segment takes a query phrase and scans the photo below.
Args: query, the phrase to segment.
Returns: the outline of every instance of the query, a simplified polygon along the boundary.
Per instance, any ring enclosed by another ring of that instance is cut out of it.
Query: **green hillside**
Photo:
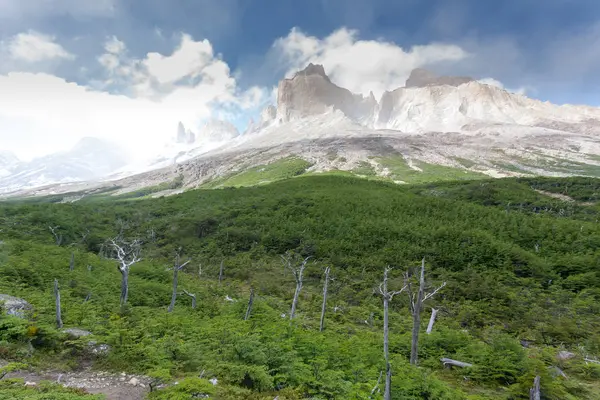
[[[0,321],[0,359],[27,363],[30,369],[49,368],[76,369],[90,361],[97,369],[146,374],[167,385],[149,396],[155,399],[186,399],[204,395],[217,399],[381,399],[381,392],[371,393],[385,367],[382,346],[383,301],[377,290],[386,266],[392,266],[389,285],[393,290],[403,286],[403,273],[426,259],[427,279],[433,287],[448,282],[438,294],[426,302],[422,317],[418,366],[409,365],[412,322],[407,294],[396,295],[390,305],[390,343],[393,399],[527,399],[534,377],[540,375],[543,399],[600,399],[600,365],[583,359],[600,357],[600,233],[598,199],[600,180],[589,178],[528,178],[405,185],[333,175],[298,177],[255,187],[189,191],[179,195],[153,199],[85,199],[69,204],[52,203],[59,198],[0,203],[0,293],[21,297],[34,306],[28,320],[4,316]],[[125,240],[142,240],[141,261],[131,267],[128,305],[119,307],[121,276],[114,261],[108,259],[107,240],[120,234]],[[108,354],[93,354],[86,345],[90,337],[72,340],[55,328],[54,278],[60,282],[64,326],[90,330],[96,342],[110,345]],[[282,266],[281,255],[291,251],[301,258],[310,256],[294,321],[288,319],[295,288],[293,275]],[[197,307],[192,310],[190,297],[181,294],[172,313],[167,312],[172,290],[172,264],[179,248],[182,261],[191,260],[179,275],[179,289],[196,295]],[[324,267],[332,270],[324,332],[319,332]],[[444,357],[471,363],[471,368],[446,369],[439,360]],[[0,398],[10,398],[12,391],[25,390],[6,380],[0,382]],[[424,333],[432,306],[440,310],[431,335]],[[251,317],[244,321],[251,288],[255,294]],[[227,179],[241,185],[254,178],[245,175]],[[66,393],[51,398],[83,398],[81,394]],[[575,355],[563,361],[556,357],[561,350]],[[291,174],[306,167],[291,163]],[[48,228],[53,227],[62,240],[57,241]],[[206,380],[215,377],[220,381],[215,387]],[[225,275],[219,283],[220,262]],[[74,253],[74,271],[68,264]]]

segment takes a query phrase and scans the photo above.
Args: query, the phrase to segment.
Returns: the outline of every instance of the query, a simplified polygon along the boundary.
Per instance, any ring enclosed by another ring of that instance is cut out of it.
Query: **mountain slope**
[[[231,124],[221,121],[209,121],[194,138],[195,143],[174,145],[145,167],[125,169],[120,176],[135,175],[109,183],[120,187],[119,193],[170,182],[175,179],[182,180],[182,189],[201,186],[212,180],[227,181],[227,177],[258,167],[272,164],[291,157],[305,160],[310,166],[304,173],[345,173],[364,176],[362,172],[369,171],[367,175],[400,183],[426,179],[454,179],[462,175],[471,177],[485,175],[496,177],[520,175],[567,176],[571,175],[600,176],[600,109],[586,106],[557,105],[532,99],[465,77],[441,77],[421,69],[413,71],[404,87],[384,93],[378,102],[373,95],[363,97],[338,86],[328,77],[323,66],[310,64],[305,69],[280,82],[276,106],[268,105],[257,122],[252,121],[241,136]],[[87,189],[99,186],[92,182],[53,189],[60,191]],[[423,172],[419,165],[441,173],[416,178],[414,172]],[[187,138],[185,128],[179,127],[181,141]]]
[[[597,222],[599,181],[587,179],[500,180],[416,186],[323,176],[298,178],[260,187],[192,191],[168,198],[127,201],[85,199],[73,204],[48,204],[45,199],[0,204],[0,220],[4,244],[0,246],[0,292],[25,299],[35,308],[33,321],[4,318],[4,356],[46,368],[93,362],[111,371],[150,375],[170,384],[152,395],[153,399],[193,398],[208,387],[219,392],[213,398],[236,399],[368,398],[384,366],[382,350],[382,302],[377,290],[385,267],[391,264],[390,288],[402,288],[404,272],[426,260],[426,276],[432,287],[448,283],[424,308],[418,367],[409,365],[412,320],[406,294],[395,297],[389,312],[393,392],[398,398],[449,400],[509,400],[526,398],[535,376],[540,374],[545,398],[552,400],[596,399],[600,395],[599,366],[583,359],[600,357],[600,275],[597,267],[600,226]],[[126,239],[142,239],[142,261],[131,267],[128,307],[119,308],[120,276],[113,260],[103,257],[106,241],[121,231]],[[111,344],[108,354],[87,354],[84,340],[72,341],[56,329],[52,285],[56,278],[60,284],[64,327],[90,330],[96,342]],[[294,322],[288,317],[295,286],[292,273],[281,268],[281,255],[290,250],[310,258]],[[179,291],[173,312],[166,312],[172,292],[173,265],[176,248],[189,264],[179,274]],[[324,267],[332,268],[324,331],[319,332]],[[473,368],[446,369],[439,360],[442,356],[474,364]],[[59,226],[65,244],[57,247],[46,226]],[[432,307],[440,310],[431,335],[424,332]],[[535,190],[568,193],[574,201],[557,200]],[[244,321],[252,288],[255,295],[250,320]],[[182,290],[197,296],[196,308]],[[218,378],[216,387],[198,378]],[[174,396],[176,388],[193,392]],[[67,268],[74,253],[74,270]],[[225,274],[219,280],[220,263]],[[82,241],[81,232],[90,232]]]
[[[127,156],[115,144],[94,138],[83,138],[69,151],[54,154],[18,164],[10,170],[10,174],[0,178],[0,194],[52,184],[73,182],[99,179],[127,164]]]

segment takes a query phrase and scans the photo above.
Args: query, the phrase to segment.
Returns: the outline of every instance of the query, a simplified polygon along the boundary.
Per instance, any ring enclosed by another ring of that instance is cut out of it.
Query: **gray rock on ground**
[[[21,318],[25,318],[26,312],[32,309],[32,306],[26,300],[5,294],[0,294],[0,303],[3,303],[2,306],[6,313],[6,314],[15,316]]]

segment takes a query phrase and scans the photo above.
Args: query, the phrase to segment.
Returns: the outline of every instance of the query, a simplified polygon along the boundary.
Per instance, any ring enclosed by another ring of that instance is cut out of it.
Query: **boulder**
[[[87,336],[92,335],[92,332],[87,331],[79,328],[66,328],[68,329],[63,329],[62,332],[67,334],[71,337],[74,338],[78,338]]]
[[[100,344],[95,341],[92,341],[88,342],[88,347],[90,351],[94,354],[99,355],[104,355],[108,353],[111,349],[109,345],[107,344],[100,343]]]
[[[0,294],[0,303],[3,303],[2,306],[6,313],[6,314],[16,316],[20,318],[25,318],[26,312],[32,309],[32,306],[28,302],[23,299],[8,295],[4,294]]]
[[[557,355],[558,360],[563,361],[571,359],[575,357],[576,356],[574,353],[566,351],[562,350],[564,351],[560,351]]]

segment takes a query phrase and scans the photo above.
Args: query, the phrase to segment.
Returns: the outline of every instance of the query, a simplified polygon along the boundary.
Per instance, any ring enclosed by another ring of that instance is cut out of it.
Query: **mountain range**
[[[390,180],[398,183],[442,179],[458,179],[482,176],[543,175],[565,176],[574,175],[596,176],[600,175],[600,108],[581,105],[556,105],[544,102],[466,77],[439,76],[424,69],[413,70],[404,86],[384,93],[378,101],[372,93],[367,96],[353,93],[335,84],[327,75],[323,65],[309,64],[306,68],[278,84],[277,105],[270,105],[241,133],[228,121],[210,120],[195,133],[178,123],[176,136],[167,150],[142,168],[124,168],[124,160],[118,157],[105,161],[100,157],[87,158],[83,166],[79,161],[56,163],[56,156],[50,156],[26,167],[15,168],[13,159],[0,153],[0,171],[10,171],[0,182],[1,188],[9,181],[14,194],[43,194],[113,186],[120,193],[177,180],[182,188],[204,186],[215,187],[266,182],[285,175],[290,166],[304,165],[293,173],[343,173]],[[61,181],[87,180],[87,182],[30,190],[40,179],[40,175]],[[104,168],[90,168],[95,161],[104,164]],[[81,160],[81,156],[70,153],[70,160]],[[101,176],[108,177],[110,182],[96,182]],[[58,175],[49,172],[56,168],[62,169]],[[28,184],[19,186],[25,178]]]

